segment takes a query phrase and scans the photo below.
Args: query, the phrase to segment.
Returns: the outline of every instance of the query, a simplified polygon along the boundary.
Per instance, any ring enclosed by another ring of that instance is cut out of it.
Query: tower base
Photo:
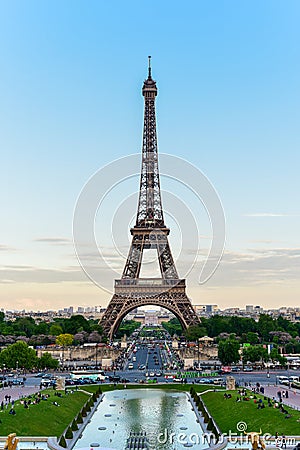
[[[100,322],[104,333],[110,339],[112,339],[122,320],[130,311],[138,307],[149,305],[154,305],[162,307],[173,313],[178,318],[184,330],[190,326],[195,325],[199,325],[200,321],[185,291],[185,279],[140,279],[125,279],[115,280],[115,292]]]

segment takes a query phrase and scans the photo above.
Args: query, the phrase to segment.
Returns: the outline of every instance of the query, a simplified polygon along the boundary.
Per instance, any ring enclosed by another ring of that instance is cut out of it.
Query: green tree
[[[183,331],[182,328],[182,327],[178,319],[176,318],[174,318],[167,322],[162,322],[162,327],[167,330],[167,331],[172,337],[175,333],[177,336],[181,336]]]
[[[239,350],[240,346],[239,342],[235,339],[227,339],[219,342],[218,349],[218,357],[221,362],[225,365],[229,365],[233,363],[237,363],[240,359],[240,357]]]
[[[263,340],[263,341],[268,342],[270,341],[270,334],[268,334],[272,331],[275,331],[276,325],[276,324],[275,320],[271,317],[265,314],[261,314],[257,325],[258,327],[258,331]]]
[[[65,438],[68,439],[72,439],[73,437],[73,433],[71,427],[69,426],[65,434]]]
[[[49,334],[55,336],[59,336],[57,335],[63,334],[63,330],[61,326],[58,324],[55,323],[51,325],[49,330]]]
[[[258,344],[259,340],[258,334],[254,332],[250,332],[252,331],[246,333],[246,342],[250,343],[252,345]]]
[[[24,341],[19,341],[10,345],[6,348],[1,351],[0,356],[0,364],[4,365],[8,368],[16,369],[17,367],[22,368],[31,369],[36,366],[37,362],[37,358],[35,350],[29,347]]]
[[[89,321],[86,319],[81,315],[74,315],[69,319],[65,319],[63,328],[65,333],[71,334],[75,335],[74,334],[80,331],[84,331],[89,332],[91,331]]]
[[[213,317],[209,318],[206,322],[206,324],[203,320],[203,325],[206,326],[208,336],[213,337],[215,337],[224,332],[230,333],[232,331],[230,330],[229,329],[229,317],[224,317],[220,315],[214,315]]]
[[[56,344],[60,346],[65,347],[72,345],[74,338],[75,337],[71,334],[67,333],[63,334],[61,334],[57,336],[56,340]]]
[[[233,316],[229,318],[228,328],[228,332],[231,333],[237,333],[240,337],[243,333],[254,332],[256,331],[257,325],[254,319],[236,316]]]
[[[266,349],[261,346],[257,345],[253,345],[243,349],[243,355],[242,360],[243,358],[243,363],[252,362],[252,363],[265,361],[265,363],[268,359],[268,353]]]
[[[35,334],[38,335],[47,335],[49,331],[49,325],[45,322],[40,322],[35,328]]]
[[[67,445],[64,435],[62,435],[59,441],[59,445],[64,448],[68,447],[67,446]]]
[[[281,366],[285,366],[287,362],[287,359],[280,354],[277,348],[273,348],[270,353],[270,358],[274,363],[278,362]]]
[[[59,361],[51,356],[51,354],[47,352],[46,352],[39,358],[38,359],[38,367],[41,369],[55,369],[58,367],[59,363]]]
[[[77,431],[78,430],[78,426],[76,420],[74,419],[71,425],[72,432],[73,431]]]
[[[200,326],[196,326],[190,326],[185,332],[186,339],[189,341],[196,341],[201,337],[205,336],[206,334],[206,329]]]
[[[140,323],[136,321],[132,320],[123,320],[121,323],[119,328],[116,334],[116,337],[119,338],[123,337],[125,333],[128,336],[130,336],[136,329],[140,327]]]
[[[15,319],[17,320],[13,323],[13,327],[15,331],[16,335],[18,335],[22,333],[28,337],[32,336],[35,332],[36,325],[34,319],[31,317],[22,317],[22,318]]]

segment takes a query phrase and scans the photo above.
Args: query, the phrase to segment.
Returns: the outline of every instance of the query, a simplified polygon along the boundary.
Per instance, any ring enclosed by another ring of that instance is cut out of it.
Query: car
[[[278,380],[280,384],[289,385],[290,382],[288,377],[286,376],[280,376],[279,375]]]
[[[55,386],[56,384],[55,380],[43,379],[41,380],[41,384],[44,388],[45,387]]]
[[[149,377],[154,377],[155,375],[155,373],[154,372],[150,372],[149,375]]]
[[[289,382],[292,382],[290,383],[297,381],[295,382],[299,382],[299,377],[297,376],[290,376],[289,378]]]
[[[214,380],[211,378],[204,378],[200,379],[196,379],[195,381],[196,383],[205,384],[214,384]]]
[[[128,369],[131,370],[134,368],[133,364],[131,363],[128,364]]]
[[[111,375],[113,376],[109,376],[109,381],[114,382],[119,382],[121,379],[121,377],[117,375]]]
[[[24,385],[24,381],[20,379],[14,379],[9,382],[13,385]]]
[[[218,385],[222,385],[223,383],[223,379],[221,378],[216,378],[213,380],[213,384]]]
[[[253,368],[248,366],[247,366],[245,367],[244,368],[244,372],[252,372],[253,370]]]
[[[35,377],[44,377],[44,373],[42,372],[40,372],[36,374]]]
[[[232,369],[232,372],[238,372],[242,370],[238,367],[232,367],[231,371]]]
[[[123,378],[119,381],[122,383],[129,383],[130,381],[130,380],[126,378]]]
[[[160,372],[156,372],[155,375],[157,377],[161,377],[162,375],[162,373]]]

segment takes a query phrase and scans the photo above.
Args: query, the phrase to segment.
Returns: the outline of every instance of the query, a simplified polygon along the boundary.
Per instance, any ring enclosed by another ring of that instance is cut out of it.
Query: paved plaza
[[[285,405],[290,406],[296,409],[300,410],[300,391],[292,388],[286,388],[282,386],[277,386],[272,385],[274,386],[265,386],[265,394],[266,396],[271,398],[275,397],[278,401],[278,392],[280,391],[281,393],[286,392],[288,392],[288,398],[282,396],[282,401]]]

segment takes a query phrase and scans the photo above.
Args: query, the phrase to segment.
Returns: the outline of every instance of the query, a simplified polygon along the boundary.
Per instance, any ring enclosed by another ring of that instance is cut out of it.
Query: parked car
[[[41,381],[41,385],[44,387],[49,387],[54,386],[56,385],[56,381],[55,380],[51,380],[47,378],[46,379],[42,379]]]
[[[280,384],[289,385],[290,381],[288,377],[286,376],[280,376],[279,375],[278,380]]]
[[[213,381],[214,384],[217,385],[222,385],[223,383],[223,379],[221,378],[215,378]]]
[[[114,382],[120,382],[121,378],[120,376],[116,375],[113,375],[109,376],[109,381]]]
[[[24,385],[24,381],[21,379],[14,379],[9,382],[13,385]]]
[[[123,378],[119,381],[122,383],[126,383],[130,382],[130,380],[126,378]]]
[[[210,378],[202,378],[194,381],[196,381],[196,383],[203,384],[214,384],[214,380]]]

